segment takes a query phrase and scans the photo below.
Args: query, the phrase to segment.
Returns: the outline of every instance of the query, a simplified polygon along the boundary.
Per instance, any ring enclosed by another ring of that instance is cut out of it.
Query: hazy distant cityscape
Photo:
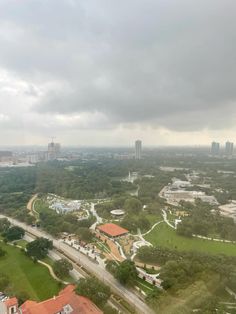
[[[100,156],[121,160],[125,160],[134,159],[138,160],[146,156],[150,156],[167,152],[175,154],[190,155],[203,155],[222,158],[235,158],[234,147],[234,143],[227,141],[223,146],[218,142],[213,141],[209,147],[205,146],[182,146],[177,147],[173,146],[149,147],[145,147],[145,143],[143,144],[141,140],[136,140],[133,147],[132,146],[128,147],[84,147],[68,146],[57,143],[52,140],[47,146],[47,150],[43,147],[37,149],[37,146],[25,146],[9,147],[0,149],[0,167],[27,166],[33,165],[39,162],[45,162],[55,160],[71,160],[81,158],[92,158]]]

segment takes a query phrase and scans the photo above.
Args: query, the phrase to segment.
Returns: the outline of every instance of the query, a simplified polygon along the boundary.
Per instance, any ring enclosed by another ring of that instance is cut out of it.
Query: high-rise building
[[[227,141],[225,144],[225,154],[228,156],[232,156],[233,154],[234,147],[234,143],[232,142]]]
[[[220,143],[216,142],[212,142],[211,149],[211,155],[216,156],[220,154]]]
[[[54,143],[52,140],[52,142],[48,144],[48,160],[54,160],[58,158],[60,153],[60,144],[58,143]]]
[[[141,159],[142,144],[142,141],[140,140],[136,140],[135,143],[135,159]]]

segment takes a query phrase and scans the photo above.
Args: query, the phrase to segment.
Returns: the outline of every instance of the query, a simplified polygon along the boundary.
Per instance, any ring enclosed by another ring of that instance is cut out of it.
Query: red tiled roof
[[[67,285],[64,289],[59,292],[59,295],[70,292],[71,293],[75,290],[76,286],[71,284]]]
[[[106,223],[108,224],[101,225],[97,227],[97,229],[105,233],[110,236],[119,236],[125,234],[129,232],[128,230],[121,227],[115,224],[111,223]]]
[[[79,313],[82,314],[102,314],[103,312],[99,309],[97,307],[94,303],[87,298],[82,296],[77,295],[74,291],[74,286],[70,285],[63,290],[59,293],[59,295],[53,298],[39,303],[32,301],[27,301],[21,306],[22,314],[53,314],[58,313],[63,310],[63,306],[69,305],[74,310],[70,313],[75,314]]]
[[[15,305],[18,305],[18,301],[16,297],[12,297],[14,298],[11,298],[5,301],[4,303],[7,307],[8,308]]]

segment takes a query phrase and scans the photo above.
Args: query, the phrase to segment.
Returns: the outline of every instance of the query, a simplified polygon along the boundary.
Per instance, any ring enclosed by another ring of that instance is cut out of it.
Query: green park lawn
[[[35,211],[39,213],[49,209],[47,202],[45,200],[41,198],[37,198],[34,202],[34,207]]]
[[[20,246],[25,249],[28,242],[22,239],[20,240],[15,241],[16,245]]]
[[[149,221],[151,225],[151,226],[155,223],[164,219],[163,218],[160,214],[145,214],[145,219],[146,217]]]
[[[37,301],[46,299],[51,297],[59,292],[60,288],[58,282],[51,277],[47,268],[37,263],[35,263],[28,257],[18,248],[2,243],[0,245],[7,253],[4,257],[0,257],[0,272],[6,274],[10,281],[12,287],[11,291],[16,294],[21,293],[25,293],[33,300]]]
[[[188,238],[177,235],[175,230],[171,228],[163,222],[155,227],[149,234],[145,236],[145,239],[151,243],[155,246],[159,246],[164,247],[171,249],[175,249],[181,251],[198,251],[206,253],[215,254],[224,254],[230,256],[236,256],[236,244],[215,242],[214,241],[206,240],[195,238]]]

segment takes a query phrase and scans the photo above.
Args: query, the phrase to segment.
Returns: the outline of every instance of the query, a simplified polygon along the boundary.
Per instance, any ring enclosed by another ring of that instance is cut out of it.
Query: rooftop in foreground
[[[97,227],[98,230],[110,236],[115,237],[123,235],[128,233],[129,232],[128,230],[121,227],[115,224],[111,223],[106,223],[108,224],[101,225]]]
[[[78,314],[76,313],[85,314],[102,314],[103,312],[99,309],[97,307],[94,303],[87,298],[83,296],[77,295],[74,290],[76,288],[72,285],[69,285],[61,291],[58,296],[38,303],[34,301],[27,301],[21,305],[20,309],[22,314],[48,314],[65,313]]]

